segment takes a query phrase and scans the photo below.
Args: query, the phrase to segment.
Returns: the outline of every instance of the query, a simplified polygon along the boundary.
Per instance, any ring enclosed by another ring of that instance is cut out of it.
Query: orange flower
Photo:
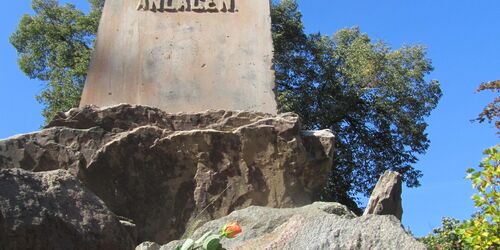
[[[238,234],[242,232],[241,226],[237,223],[239,222],[230,222],[223,227],[221,231],[221,235],[224,237],[231,238],[233,238]]]

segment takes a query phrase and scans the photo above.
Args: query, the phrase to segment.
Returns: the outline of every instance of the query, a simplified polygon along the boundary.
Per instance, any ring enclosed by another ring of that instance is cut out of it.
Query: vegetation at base
[[[230,222],[222,227],[219,234],[214,234],[210,232],[207,232],[203,235],[196,241],[190,238],[186,239],[183,244],[176,247],[175,250],[194,250],[198,249],[203,250],[225,250],[220,242],[223,238],[227,238],[231,239],[235,237],[242,232],[242,229],[238,222]]]
[[[468,174],[466,178],[472,180],[472,186],[478,191],[472,198],[478,211],[471,219],[461,222],[457,220],[448,218],[444,218],[441,227],[435,230],[427,236],[420,239],[430,249],[438,249],[440,250],[451,249],[495,250],[500,248],[500,148],[500,144],[495,147],[488,149],[483,153],[487,156],[481,162],[479,169],[468,169]]]
[[[272,28],[275,51],[276,84],[280,112],[291,111],[300,114],[305,126],[310,129],[329,128],[337,134],[337,148],[331,176],[322,198],[327,201],[336,201],[347,205],[358,212],[355,196],[360,193],[369,195],[380,175],[389,169],[400,172],[409,188],[419,186],[420,171],[412,167],[417,161],[416,155],[425,153],[430,143],[425,132],[427,124],[424,120],[436,106],[442,94],[438,81],[425,79],[433,69],[423,46],[405,46],[399,49],[392,49],[384,42],[374,42],[357,28],[342,29],[331,37],[320,34],[305,34],[300,11],[295,0],[273,1],[272,8]],[[63,112],[78,105],[104,0],[90,0],[91,10],[87,15],[70,4],[59,5],[57,0],[32,0],[34,15],[24,15],[18,28],[11,38],[11,42],[18,51],[20,68],[30,77],[48,83],[37,99],[46,106],[43,113],[48,122],[57,112]]]

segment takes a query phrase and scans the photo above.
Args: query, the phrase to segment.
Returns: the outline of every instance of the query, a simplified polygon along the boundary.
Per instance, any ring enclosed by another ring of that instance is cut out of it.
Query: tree
[[[279,3],[275,2],[272,14],[275,51],[275,68],[280,111],[294,111],[302,117],[304,125],[309,128],[330,128],[337,134],[337,148],[332,174],[324,198],[350,204],[354,195],[359,192],[368,195],[378,178],[385,170],[390,169],[400,172],[409,187],[417,187],[422,173],[411,166],[417,161],[416,154],[424,154],[430,143],[425,132],[427,125],[424,120],[436,106],[442,94],[439,83],[433,80],[427,82],[426,77],[433,69],[430,60],[426,58],[425,48],[421,46],[405,46],[397,50],[393,50],[383,42],[373,42],[357,28],[339,30],[333,37],[317,34],[305,35],[296,0],[284,0]]]
[[[378,178],[385,170],[390,169],[400,172],[409,187],[416,187],[421,173],[412,166],[417,160],[416,155],[425,153],[430,143],[425,132],[427,125],[424,120],[436,106],[442,93],[437,81],[428,81],[424,79],[433,69],[422,46],[406,46],[395,51],[382,42],[374,43],[357,28],[339,30],[333,37],[316,34],[305,34],[300,12],[296,0],[273,1],[272,8],[272,27],[275,50],[275,67],[278,99],[280,112],[291,111],[299,114],[307,128],[331,128],[337,135],[337,149],[331,177],[323,196],[325,200],[342,202],[352,208],[357,208],[354,197],[358,193],[369,194]],[[24,16],[17,31],[12,35],[11,41],[18,51],[21,69],[31,77],[49,82],[39,98],[47,107],[44,114],[48,121],[57,112],[77,106],[89,61],[93,41],[104,0],[92,0],[92,11],[86,15],[71,5],[59,6],[56,0],[33,0],[34,16]]]
[[[48,84],[37,98],[45,107],[42,114],[48,122],[58,112],[78,106],[90,59],[93,41],[95,36],[104,0],[91,0],[92,11],[87,15],[70,4],[60,6],[57,0],[32,0],[32,7],[35,13],[33,16],[27,15],[23,16],[16,32],[12,34],[10,41],[19,53],[18,63],[22,71],[33,79],[38,79]]]
[[[495,97],[495,99],[489,104],[485,107],[476,120],[482,123],[486,121],[490,122],[495,122],[496,127],[499,131],[500,129],[500,97]],[[480,92],[489,90],[490,91],[496,93],[500,93],[500,80],[496,80],[498,81],[493,81],[485,83],[482,83],[479,87],[477,91]]]

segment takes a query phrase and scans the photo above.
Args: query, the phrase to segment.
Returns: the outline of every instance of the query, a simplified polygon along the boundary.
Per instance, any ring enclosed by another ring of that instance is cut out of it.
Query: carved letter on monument
[[[206,0],[206,10],[211,12],[215,12],[218,11],[218,7],[216,2],[213,2],[216,0]]]
[[[161,1],[163,0],[139,0],[137,7],[138,10],[150,10],[154,11],[161,10]],[[169,0],[164,0],[167,1]]]
[[[203,0],[197,0],[193,3],[195,4],[192,4],[191,9],[193,11],[201,12],[205,11],[205,1]]]
[[[272,68],[273,49],[271,31],[270,4],[269,0],[106,0],[96,41],[96,46],[87,77],[80,105],[110,106],[122,103],[139,104],[157,107],[169,112],[195,112],[213,109],[258,111],[275,114],[277,112],[274,91],[274,72]]]
[[[187,11],[189,6],[187,2],[187,0],[174,0],[175,4],[175,9],[177,9],[179,11]]]
[[[232,0],[216,0],[218,8],[220,11],[225,12],[230,11],[230,12],[234,10],[234,7],[232,3]]]

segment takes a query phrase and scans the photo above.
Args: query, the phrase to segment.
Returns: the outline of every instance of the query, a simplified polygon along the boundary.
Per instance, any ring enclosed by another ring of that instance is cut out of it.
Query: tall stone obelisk
[[[157,107],[168,112],[195,112],[210,109],[239,110],[259,111],[273,114],[277,113],[274,90],[274,72],[272,68],[273,51],[271,31],[270,6],[269,0],[106,0],[97,36],[96,47],[86,81],[80,106],[88,105],[107,106],[123,103],[139,104]]]

